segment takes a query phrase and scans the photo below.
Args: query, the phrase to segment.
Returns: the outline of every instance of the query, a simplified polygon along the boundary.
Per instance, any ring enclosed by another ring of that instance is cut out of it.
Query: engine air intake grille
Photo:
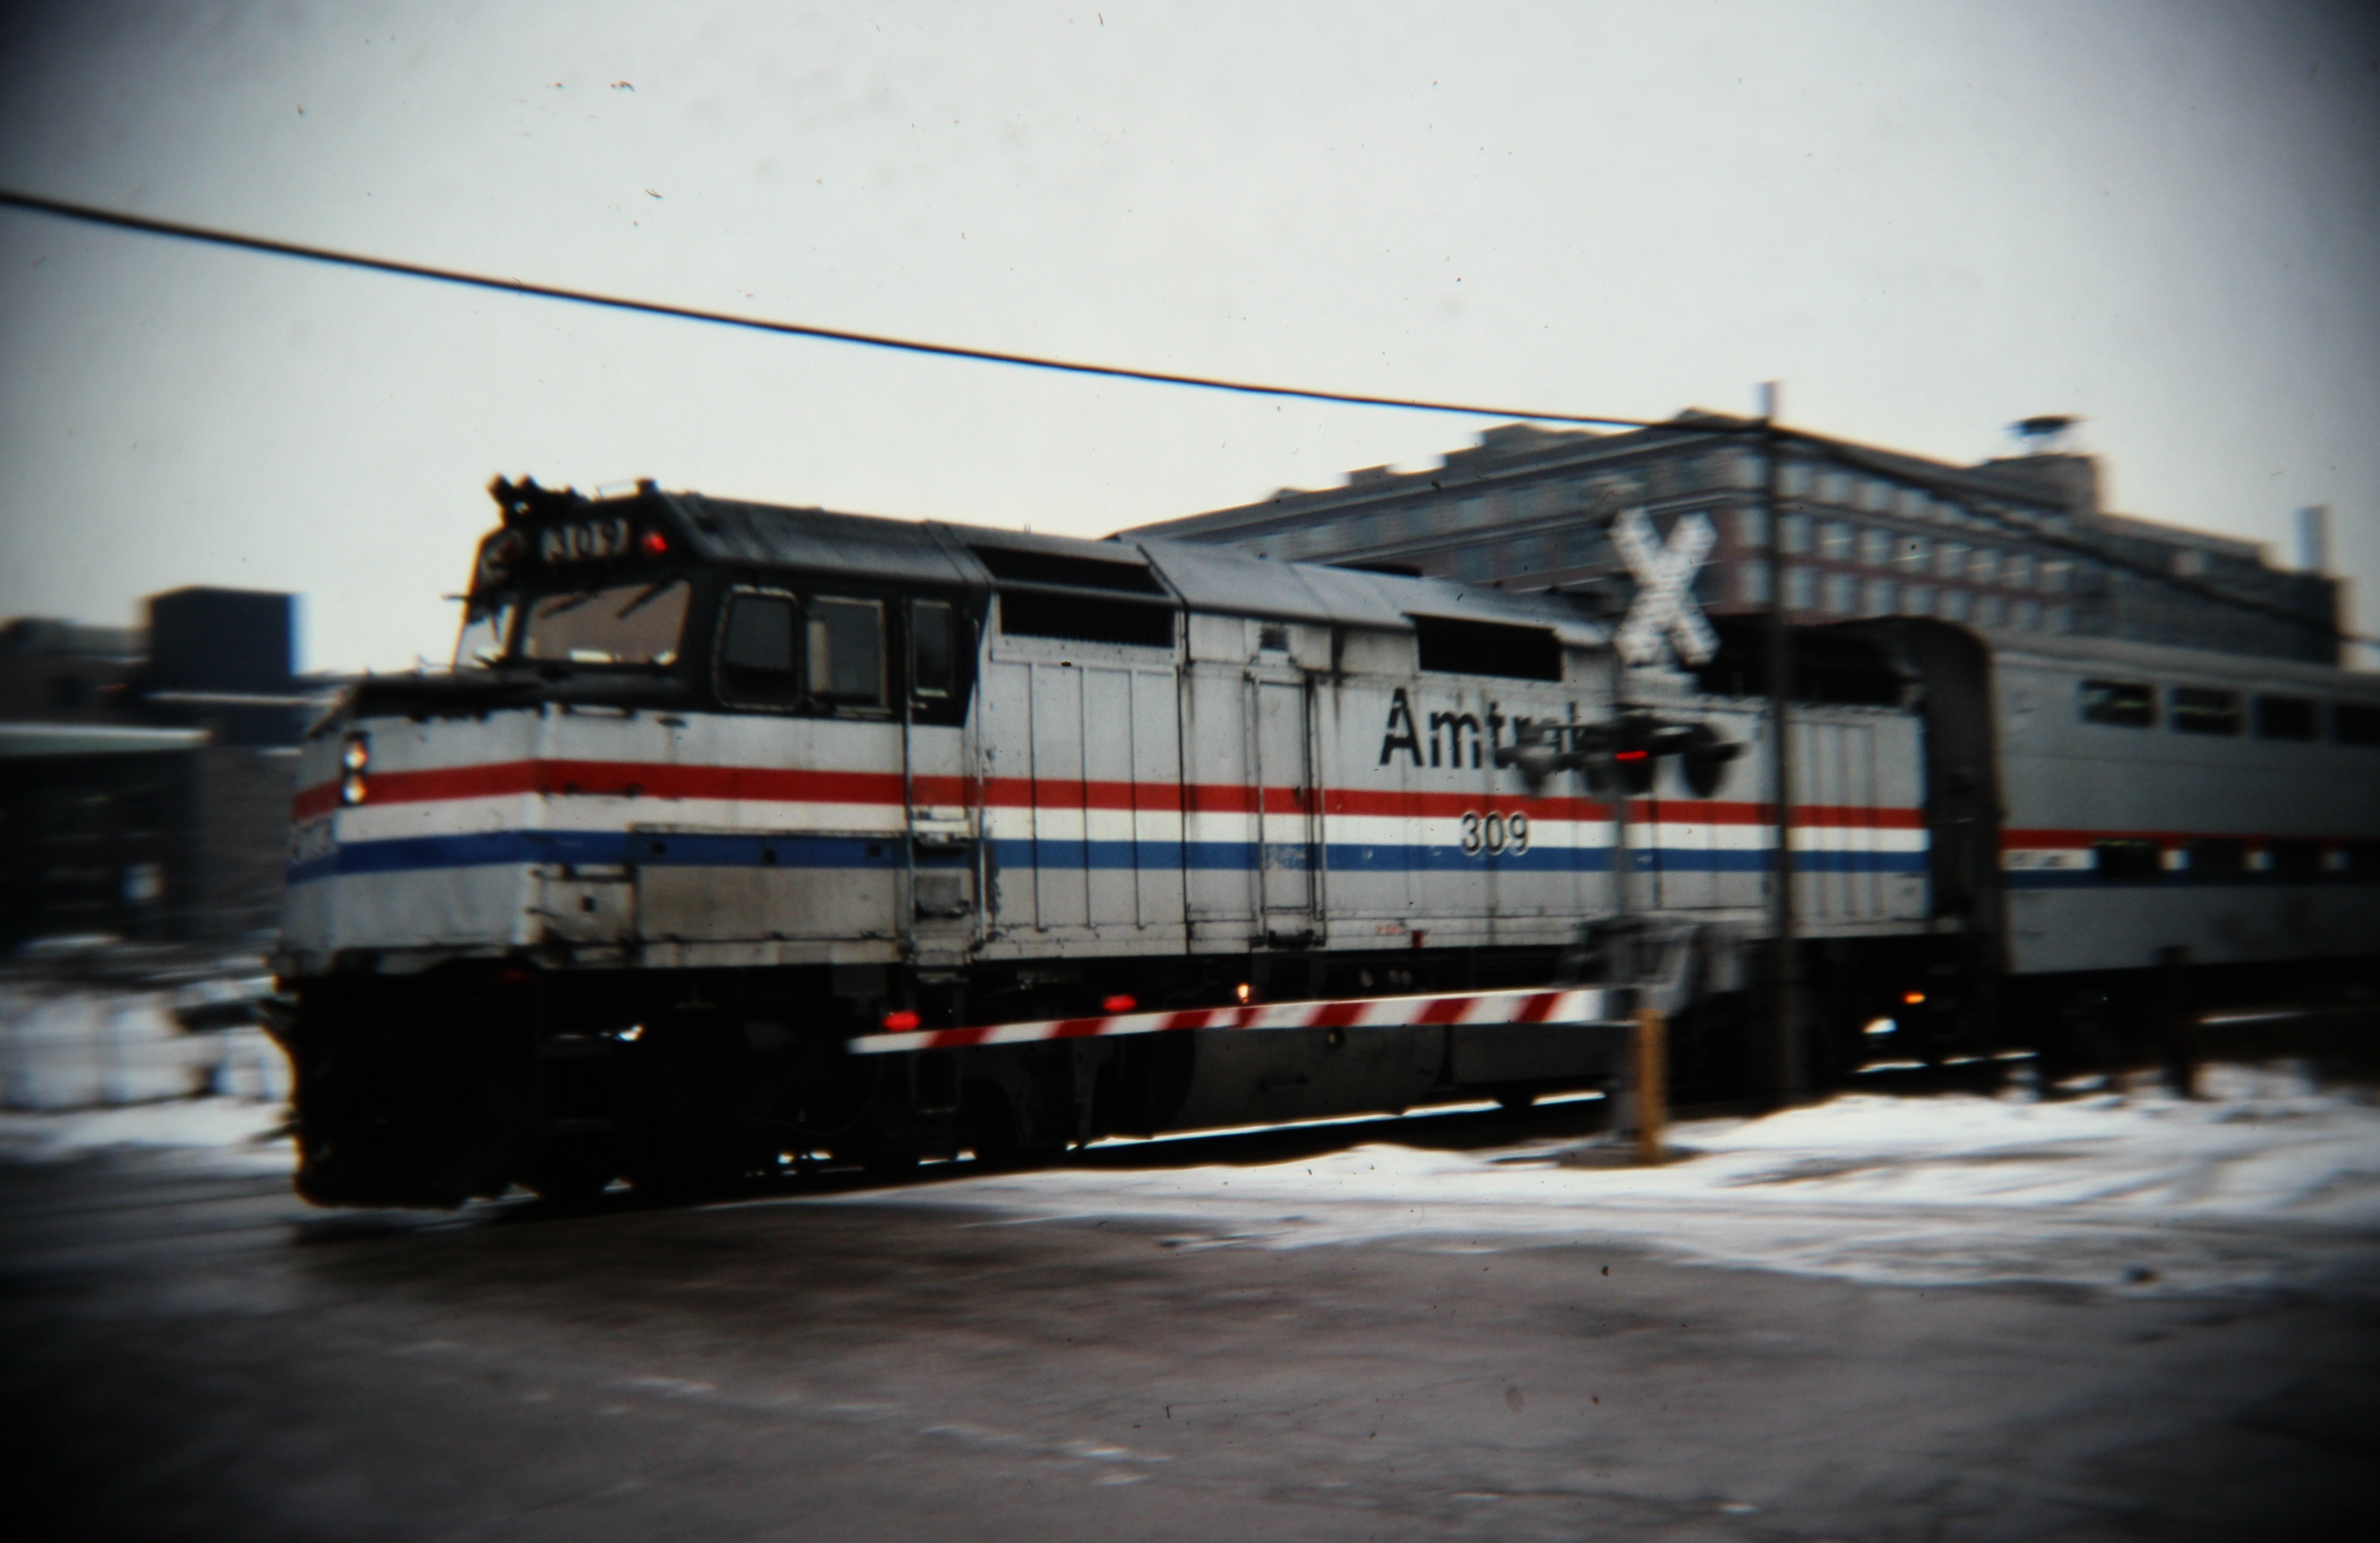
[[[1558,682],[1562,678],[1562,658],[1559,643],[1550,628],[1421,616],[1414,616],[1419,646],[1419,666],[1423,671]]]
[[[1111,561],[1041,552],[975,545],[969,549],[998,579],[1011,582],[1044,584],[1161,595],[1164,591],[1145,565],[1126,561]]]
[[[1084,595],[1003,591],[999,598],[1002,630],[1009,635],[1171,649],[1175,641],[1175,612],[1171,606]]]

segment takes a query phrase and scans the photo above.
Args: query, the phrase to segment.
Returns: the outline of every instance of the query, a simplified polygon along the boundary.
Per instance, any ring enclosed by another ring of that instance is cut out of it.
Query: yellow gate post
[[[1664,1159],[1663,1135],[1668,1114],[1666,1098],[1667,1067],[1665,1014],[1657,1008],[1640,1008],[1634,1015],[1634,1054],[1637,1154],[1640,1163],[1656,1164]]]

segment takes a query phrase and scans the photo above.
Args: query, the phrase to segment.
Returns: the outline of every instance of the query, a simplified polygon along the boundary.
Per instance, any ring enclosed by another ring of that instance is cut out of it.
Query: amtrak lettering
[[[1541,730],[1557,751],[1570,749],[1572,731],[1579,726],[1576,703],[1567,704],[1567,723],[1504,717],[1497,701],[1485,702],[1484,725],[1481,714],[1460,711],[1429,711],[1426,739],[1405,687],[1397,687],[1391,693],[1378,765],[1386,767],[1402,752],[1415,768],[1480,768],[1494,764],[1494,752],[1503,745],[1502,735],[1509,724],[1518,744],[1533,726]]]

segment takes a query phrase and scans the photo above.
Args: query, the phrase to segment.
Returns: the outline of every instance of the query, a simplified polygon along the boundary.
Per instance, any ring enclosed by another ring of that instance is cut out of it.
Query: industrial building
[[[2067,447],[2071,419],[2040,417],[2015,426],[2017,454],[1967,467],[1796,431],[1780,455],[1778,542],[1787,619],[1803,625],[1885,615],[1933,616],[1991,629],[2098,637],[2325,663],[2340,662],[2341,582],[2322,573],[2325,511],[2302,510],[2301,569],[2275,568],[2256,544],[2110,513],[2101,507],[2097,462]],[[1755,421],[1691,410],[1657,428],[1605,432],[1501,424],[1426,471],[1358,468],[1339,488],[1281,491],[1262,502],[1139,527],[1132,534],[1232,545],[1274,558],[1391,569],[1520,590],[1556,589],[1593,597],[1617,615],[1633,592],[1609,529],[1622,510],[1644,509],[1665,537],[1682,516],[1704,516],[1717,537],[1694,592],[1714,617],[1761,613],[1769,605],[1765,460]]]
[[[195,587],[151,597],[145,628],[95,626],[29,617],[0,624],[0,947],[60,936],[108,936],[154,942],[232,943],[272,928],[281,889],[296,752],[314,688],[293,673],[294,596]]]

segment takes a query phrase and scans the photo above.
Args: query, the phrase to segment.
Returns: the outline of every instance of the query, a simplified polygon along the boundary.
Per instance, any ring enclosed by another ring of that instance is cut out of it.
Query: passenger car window
[[[613,665],[666,665],[675,662],[690,595],[689,585],[682,581],[629,585],[540,598],[532,606],[523,630],[520,653],[531,660]]]
[[[2178,733],[2229,736],[2240,735],[2242,725],[2240,693],[2216,688],[2179,686],[2172,689],[2170,703],[2171,727]]]
[[[2093,846],[2094,869],[2101,880],[2116,881],[2134,881],[2159,879],[2164,871],[2160,846],[2155,841],[2138,839],[2118,839],[2095,843]]]
[[[2155,696],[2150,686],[2142,683],[2084,680],[2080,686],[2080,714],[2084,723],[2130,727],[2150,727],[2155,723]]]
[[[2255,726],[2257,735],[2262,738],[2310,742],[2316,737],[2317,719],[2315,703],[2312,699],[2272,696],[2259,696],[2255,703]]]
[[[917,698],[931,700],[946,699],[955,688],[956,668],[955,614],[952,605],[944,601],[913,601],[910,613],[911,689]]]
[[[799,699],[801,683],[795,657],[795,609],[792,598],[782,594],[739,591],[733,595],[722,626],[716,674],[722,697],[731,700],[788,706]]]
[[[808,693],[818,702],[848,706],[882,707],[885,696],[882,606],[880,601],[820,597],[808,602],[806,641]]]
[[[2200,838],[2185,843],[2184,849],[2187,877],[2196,881],[2228,881],[2244,877],[2247,869],[2245,843],[2234,838]]]

